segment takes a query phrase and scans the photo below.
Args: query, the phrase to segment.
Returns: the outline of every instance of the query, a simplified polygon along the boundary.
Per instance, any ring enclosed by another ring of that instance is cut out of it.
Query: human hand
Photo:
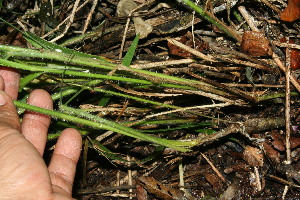
[[[32,112],[25,112],[22,123],[21,124],[15,107],[11,99],[16,99],[19,85],[19,75],[15,72],[9,69],[1,69],[0,70],[0,152],[0,196],[2,200],[20,199],[21,200],[63,200],[72,199],[72,189],[76,168],[80,153],[82,143],[80,133],[74,129],[68,129],[64,130],[58,140],[49,166],[47,167],[42,157],[47,139],[47,134],[50,123],[50,118],[44,115]],[[48,109],[53,109],[53,104],[50,96],[45,90],[34,90],[30,95],[27,102],[32,105],[42,107]]]

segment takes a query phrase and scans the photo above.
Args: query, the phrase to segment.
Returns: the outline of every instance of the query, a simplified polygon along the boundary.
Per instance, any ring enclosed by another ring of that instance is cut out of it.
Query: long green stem
[[[191,147],[196,145],[196,141],[186,141],[188,142],[180,141],[173,141],[147,135],[130,128],[111,121],[106,120],[102,118],[89,114],[85,112],[62,105],[62,107],[66,112],[80,116],[80,117],[75,117],[65,113],[57,111],[48,110],[43,108],[37,107],[17,101],[14,101],[14,103],[17,107],[48,115],[52,117],[61,119],[75,123],[81,124],[97,129],[103,129],[115,132],[129,136],[135,138],[150,142],[175,149],[184,152],[191,150],[183,147]],[[85,117],[83,118],[79,118],[81,117]]]
[[[76,109],[62,105],[59,107],[64,111],[71,114],[79,116],[92,121],[95,122],[101,123],[102,125],[106,125],[109,127],[113,127],[116,129],[124,131],[123,134],[126,135],[139,139],[151,142],[153,142],[166,146],[166,144],[180,146],[190,147],[195,145],[196,144],[192,141],[173,141],[155,137],[150,136],[143,134],[136,130],[122,125],[112,121],[107,120],[98,116],[90,114],[87,112],[83,111],[80,109]],[[159,142],[164,142],[162,143],[157,143]],[[119,131],[114,131],[117,132]]]
[[[77,64],[82,65],[99,68],[110,70],[115,69],[113,68],[117,65],[115,64],[94,58],[79,56],[81,55],[76,55],[60,52],[57,50],[42,50],[28,49],[19,47],[3,45],[0,45],[0,50],[4,52],[7,57],[17,57],[36,58],[47,59],[59,61],[66,62],[70,64]]]
[[[26,49],[18,47],[11,47],[3,45],[0,45],[0,50],[8,57],[13,57],[14,59],[17,57],[27,57],[48,59],[56,61],[60,61],[66,63],[63,65],[58,65],[54,63],[45,66],[33,63],[32,64],[22,63],[18,60],[12,61],[5,59],[0,59],[0,64],[10,67],[37,72],[61,74],[69,76],[97,78],[107,80],[114,80],[142,84],[151,85],[156,84],[160,86],[169,87],[165,84],[174,84],[168,86],[174,88],[180,88],[188,86],[192,86],[194,88],[184,88],[193,90],[196,88],[208,92],[224,96],[227,94],[208,84],[199,81],[175,77],[159,73],[156,73],[145,70],[141,70],[132,68],[119,66],[97,59],[96,60],[92,58],[79,55],[71,55],[67,53],[45,50],[38,50]],[[136,76],[138,75],[147,80],[123,77],[117,74],[111,75],[105,75],[109,71],[102,71],[98,74],[89,72],[89,67],[94,67],[109,70],[118,69],[120,72],[125,71],[129,72]],[[75,66],[68,66],[71,64],[75,64],[79,66]]]
[[[95,78],[111,80],[122,81],[135,83],[142,84],[146,84],[148,85],[153,84],[149,81],[139,79],[129,78],[114,76],[98,74],[90,73],[87,72],[73,71],[62,69],[57,69],[37,66],[22,64],[15,62],[9,61],[5,59],[0,59],[0,63],[5,66],[14,68],[38,72],[44,72],[49,73],[62,74],[72,76],[82,77]]]

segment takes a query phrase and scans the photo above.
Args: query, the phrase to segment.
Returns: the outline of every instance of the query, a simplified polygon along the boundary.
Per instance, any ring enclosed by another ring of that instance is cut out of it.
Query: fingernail
[[[6,104],[6,102],[7,102],[5,97],[4,96],[4,92],[2,91],[0,91],[0,106],[2,106]]]

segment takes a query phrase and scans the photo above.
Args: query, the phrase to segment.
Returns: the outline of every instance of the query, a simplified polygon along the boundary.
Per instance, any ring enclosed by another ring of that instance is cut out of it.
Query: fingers
[[[14,129],[18,131],[20,131],[20,123],[18,115],[16,111],[16,109],[11,99],[6,93],[1,90],[0,91],[0,130],[1,134],[0,137],[5,137],[8,132],[5,130],[9,130]],[[0,89],[1,87],[1,79],[0,81]]]
[[[4,90],[9,96],[15,100],[17,99],[19,87],[20,78],[20,74],[18,73],[14,70],[10,68],[1,66],[0,69],[0,74],[3,78],[5,85]]]
[[[81,151],[82,141],[80,133],[74,129],[68,128],[63,131],[57,142],[51,161],[49,167],[48,166],[52,184],[56,187],[53,187],[54,192],[61,192],[61,190],[65,191],[71,195],[72,191],[72,187],[75,175],[76,167]]]
[[[23,117],[22,126],[22,133],[28,141],[29,141],[34,145],[41,155],[43,155],[44,149],[46,144],[47,138],[48,129],[50,124],[50,118],[49,116],[34,112],[30,111],[26,111]],[[27,101],[28,104],[43,108],[52,110],[53,108],[53,102],[50,95],[46,91],[39,89],[32,91]]]
[[[2,130],[6,129],[14,129],[18,131],[20,131],[21,130],[19,117],[16,111],[16,109],[12,101],[11,96],[7,96],[9,95],[3,91],[6,87],[5,80],[7,80],[0,75],[0,123],[0,132],[1,130],[3,131],[1,135],[1,137],[5,137],[5,133],[9,133],[5,131]],[[4,71],[7,71],[2,69],[5,67],[0,67],[0,74],[3,74]],[[18,88],[16,88],[16,94],[13,95],[17,97]],[[20,81],[16,79],[17,83],[18,82]],[[19,83],[16,84],[19,85]]]

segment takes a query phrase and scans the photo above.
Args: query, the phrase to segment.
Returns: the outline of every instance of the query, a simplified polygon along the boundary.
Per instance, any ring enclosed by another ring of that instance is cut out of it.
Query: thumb
[[[1,133],[0,137],[5,137],[5,130],[12,129],[16,129],[14,130],[20,131],[20,121],[14,104],[12,100],[4,91],[0,90],[0,133]]]

